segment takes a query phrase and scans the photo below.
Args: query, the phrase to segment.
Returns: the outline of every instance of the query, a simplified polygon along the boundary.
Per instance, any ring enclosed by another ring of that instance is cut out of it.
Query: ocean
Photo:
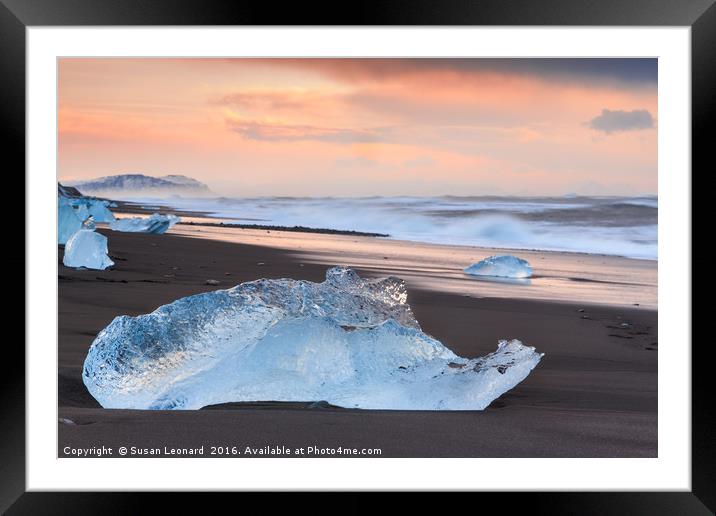
[[[389,234],[390,238],[441,244],[560,251],[612,255],[643,259],[656,260],[658,256],[657,236],[658,200],[656,196],[618,197],[598,197],[572,196],[556,197],[442,196],[438,197],[420,197],[304,198],[300,197],[210,198],[131,199],[141,205],[168,204],[179,210],[207,212],[208,216],[223,220],[228,223],[307,227]]]

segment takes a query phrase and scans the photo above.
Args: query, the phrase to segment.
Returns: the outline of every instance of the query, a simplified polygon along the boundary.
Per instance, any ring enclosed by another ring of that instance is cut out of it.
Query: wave
[[[219,198],[175,198],[171,205],[180,210],[209,212],[210,216],[230,222],[284,226],[299,226],[389,234],[392,238],[442,244],[576,252],[624,256],[632,258],[657,259],[657,234],[658,202],[655,197],[555,197],[533,198],[509,197],[451,197],[298,198],[294,197]],[[152,203],[153,199],[141,199],[142,204]]]

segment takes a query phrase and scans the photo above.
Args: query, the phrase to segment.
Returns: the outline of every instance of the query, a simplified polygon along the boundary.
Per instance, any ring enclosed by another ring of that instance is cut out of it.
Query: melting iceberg
[[[103,270],[115,263],[108,256],[107,238],[104,236],[94,231],[93,224],[89,224],[73,234],[67,242],[63,259],[63,264],[68,267]]]
[[[88,199],[88,209],[89,213],[93,218],[95,222],[110,223],[115,220],[113,213],[109,210],[110,202],[105,200],[95,199]]]
[[[84,220],[86,220],[88,216],[91,216],[95,222],[110,223],[116,219],[108,208],[111,202],[104,200],[85,197],[81,197],[70,200],[79,216]]]
[[[393,277],[377,280],[363,280],[351,269],[338,267],[328,270],[324,283],[282,279],[262,279],[230,288],[181,298],[146,315],[117,317],[97,335],[88,352],[83,369],[83,380],[90,393],[106,408],[158,409],[197,409],[210,404],[245,401],[324,401],[348,408],[432,410],[479,410],[526,378],[543,355],[517,341],[501,341],[496,351],[484,357],[469,359],[459,357],[434,338],[422,332],[407,302],[407,290],[402,280]]]
[[[154,213],[150,217],[144,218],[138,217],[118,219],[110,224],[110,229],[123,232],[137,232],[161,234],[165,233],[167,230],[180,221],[180,218],[172,214],[166,215],[162,215],[158,213]]]
[[[114,216],[108,208],[111,203],[108,201],[85,197],[68,197],[65,195],[58,195],[58,244],[66,244],[70,237],[82,227],[82,223],[92,217],[94,222],[103,222],[108,223],[115,220]],[[61,189],[59,193],[64,193]]]
[[[83,221],[87,220],[90,215],[87,205],[83,202],[78,201],[73,199],[72,204],[74,209],[78,217]]]
[[[510,255],[495,255],[484,259],[464,269],[465,273],[473,275],[512,278],[529,278],[532,274],[532,268],[526,260]]]
[[[66,244],[70,237],[82,228],[82,224],[85,219],[81,219],[80,216],[73,207],[70,201],[63,197],[58,197],[58,244]]]

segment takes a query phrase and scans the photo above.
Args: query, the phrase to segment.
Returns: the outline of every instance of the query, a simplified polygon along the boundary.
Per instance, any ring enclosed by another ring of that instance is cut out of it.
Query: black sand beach
[[[409,301],[422,328],[461,356],[474,357],[493,351],[499,339],[517,338],[547,354],[527,379],[483,411],[458,412],[360,411],[306,403],[257,403],[231,404],[194,411],[103,410],[85,389],[81,378],[82,364],[94,336],[116,316],[146,313],[177,298],[256,279],[285,277],[322,281],[326,268],[339,263],[304,258],[299,252],[170,234],[158,235],[120,233],[99,229],[110,238],[110,254],[116,266],[108,271],[78,271],[63,267],[59,251],[59,419],[59,423],[58,456],[74,456],[77,450],[110,446],[115,457],[120,446],[143,448],[203,448],[208,457],[212,446],[236,447],[243,456],[247,446],[258,451],[267,447],[378,448],[382,457],[657,457],[657,311],[641,307],[585,304],[513,298],[477,297],[417,288],[408,277]],[[355,268],[363,276],[383,276],[392,273],[386,260],[384,273],[379,266]],[[211,279],[220,281],[219,287],[205,284]]]

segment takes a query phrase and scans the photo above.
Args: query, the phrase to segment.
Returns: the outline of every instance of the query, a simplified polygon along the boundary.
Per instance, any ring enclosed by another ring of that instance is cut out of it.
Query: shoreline
[[[446,291],[477,297],[487,297],[571,301],[594,305],[636,306],[655,309],[658,305],[658,262],[611,256],[549,251],[518,251],[518,255],[532,264],[533,276],[524,280],[505,278],[488,278],[464,274],[463,268],[493,254],[510,254],[510,249],[437,244],[351,235],[294,232],[278,230],[241,229],[222,226],[201,226],[177,225],[167,233],[196,239],[259,246],[268,250],[279,249],[305,264],[348,265],[356,269],[360,274],[372,277],[394,275],[414,284],[415,289]]]
[[[558,262],[545,269],[548,279],[536,278],[532,286],[492,284],[453,276],[444,266],[463,259],[456,250],[363,237],[242,230],[241,242],[221,228],[174,228],[164,235],[113,232],[99,228],[108,237],[115,268],[103,272],[64,268],[59,250],[59,296],[58,417],[72,423],[58,422],[58,456],[75,456],[62,450],[98,446],[119,446],[187,448],[227,444],[260,448],[267,445],[304,446],[314,443],[322,447],[343,446],[381,448],[383,457],[653,457],[657,455],[657,388],[658,312],[647,306],[586,303],[586,293],[603,295],[602,286],[575,281],[567,290],[555,284],[555,272],[575,267],[582,275],[655,276],[654,267],[638,267],[624,259],[582,259],[560,255],[550,258]],[[321,282],[329,265],[353,265],[362,276],[373,277],[391,274],[404,278],[408,287],[408,300],[422,328],[460,356],[477,357],[495,350],[499,338],[517,338],[546,354],[540,365],[521,383],[481,411],[378,411],[335,408],[311,401],[290,403],[262,402],[208,407],[195,411],[147,411],[102,409],[88,393],[81,380],[82,364],[94,336],[116,316],[142,314],[182,297],[256,279],[287,277]],[[571,294],[569,299],[542,299],[511,295],[534,288]],[[220,280],[219,287],[205,284],[208,279]],[[620,283],[616,290],[637,292]]]
[[[516,253],[523,252],[553,254],[565,254],[583,256],[611,258],[619,258],[651,262],[657,262],[659,258],[632,257],[623,255],[583,252],[567,250],[529,248],[484,246],[465,244],[446,244],[417,240],[404,239],[391,236],[390,234],[366,232],[351,230],[346,230],[300,226],[288,226],[232,223],[224,222],[199,222],[191,220],[187,222],[180,221],[177,225],[213,227],[232,229],[244,229],[304,233],[326,234],[383,238],[399,242],[450,247],[460,247],[481,250],[489,250],[501,253]],[[209,219],[209,216],[200,216],[192,215],[192,218]]]
[[[284,226],[251,224],[239,224],[219,222],[193,222],[195,221],[183,222],[179,221],[179,225],[195,226],[216,227],[231,229],[246,229],[289,232],[326,234],[355,236],[387,238],[391,236],[387,234],[366,232],[350,230],[342,230],[326,228],[317,228],[301,226]]]
[[[453,247],[461,247],[491,250],[511,254],[526,252],[568,254],[582,256],[617,258],[632,260],[647,261],[657,263],[658,257],[633,256],[618,254],[532,247],[518,247],[466,244],[442,243],[398,237],[386,233],[346,229],[338,229],[298,225],[294,226],[271,224],[247,223],[230,222],[237,219],[214,215],[210,212],[176,208],[168,204],[155,204],[149,207],[143,206],[141,202],[129,201],[112,201],[119,205],[111,210],[117,215],[150,215],[154,213],[171,213],[179,216],[183,219],[177,225],[216,227],[231,229],[249,229],[290,232],[363,236],[383,238],[398,242],[402,242]]]

